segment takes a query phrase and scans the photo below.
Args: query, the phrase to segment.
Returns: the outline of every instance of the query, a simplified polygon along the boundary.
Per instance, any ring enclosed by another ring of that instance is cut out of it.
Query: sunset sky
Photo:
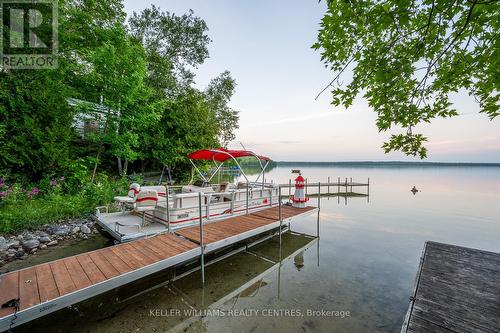
[[[361,95],[348,110],[330,105],[331,97],[328,91],[315,101],[317,94],[335,75],[321,63],[319,53],[310,48],[315,41],[319,23],[326,10],[326,4],[315,0],[285,1],[177,0],[155,0],[151,2],[163,10],[181,15],[191,9],[207,22],[212,42],[209,46],[210,58],[195,71],[197,86],[202,90],[211,79],[228,69],[238,84],[230,106],[240,111],[240,128],[237,132],[237,141],[231,146],[240,147],[240,141],[249,149],[268,155],[275,160],[316,161],[403,160],[419,160],[406,157],[399,153],[385,154],[380,147],[389,136],[401,132],[397,129],[384,133],[379,133],[375,125],[376,116]],[[461,115],[452,119],[439,119],[415,129],[428,136],[429,161],[492,162],[500,162],[500,119],[491,121],[484,115],[478,113],[478,106],[472,97],[464,93],[453,96],[452,100]],[[125,1],[125,9],[129,15],[134,11],[140,11],[150,5],[150,1]]]

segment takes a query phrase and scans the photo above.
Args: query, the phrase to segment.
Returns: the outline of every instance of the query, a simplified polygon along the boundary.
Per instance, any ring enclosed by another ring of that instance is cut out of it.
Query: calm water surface
[[[320,241],[289,235],[283,239],[282,262],[279,266],[279,242],[275,239],[265,243],[253,250],[260,258],[250,253],[242,253],[211,266],[207,272],[207,286],[202,290],[199,286],[199,276],[194,274],[166,286],[130,299],[121,290],[86,302],[71,310],[64,310],[20,329],[29,332],[40,330],[83,332],[161,332],[170,331],[207,332],[399,332],[408,304],[424,242],[430,240],[500,252],[500,167],[412,167],[360,168],[301,167],[303,175],[313,182],[349,177],[356,181],[364,181],[370,176],[370,198],[349,198],[347,203],[334,197],[322,199]],[[316,234],[316,216],[312,215],[292,221],[292,230],[310,234]],[[266,174],[266,179],[286,183],[291,176],[289,167],[278,167]],[[200,308],[215,310],[204,317],[183,312],[179,315],[167,315],[166,310],[191,310]],[[155,281],[141,281],[135,288],[143,289],[167,279],[161,277]],[[415,196],[409,191],[414,185],[420,190]],[[217,316],[217,309],[233,315]],[[158,316],[150,312],[157,309],[165,310]],[[329,314],[312,311],[331,310]]]

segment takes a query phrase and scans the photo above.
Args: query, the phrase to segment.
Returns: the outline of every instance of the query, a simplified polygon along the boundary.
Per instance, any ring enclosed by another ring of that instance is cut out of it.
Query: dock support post
[[[250,214],[249,213],[249,184],[247,181],[246,190],[246,215]]]
[[[171,219],[170,215],[169,200],[169,188],[167,184],[166,189],[166,205],[167,223],[168,233],[172,232],[171,231],[170,221]]]
[[[199,194],[199,211],[200,235],[200,239],[201,259],[201,277],[202,287],[204,286],[205,278],[204,256],[204,252],[203,231],[202,210],[202,195],[200,191]]]
[[[236,192],[233,192],[232,195],[232,199],[230,204],[231,214],[232,215],[234,215],[234,203],[236,199]]]
[[[330,177],[328,177],[328,185],[327,190],[328,188],[328,194],[330,194]]]
[[[282,201],[281,186],[278,186],[278,192],[279,190],[278,197],[279,201],[278,202],[278,212],[280,225],[279,234],[279,238],[280,250],[281,252],[282,238],[282,210],[281,212]]]
[[[291,179],[289,179],[288,191],[288,195],[290,198],[292,194],[291,193]]]
[[[306,177],[305,182],[305,194],[307,197],[308,191],[308,180]]]
[[[340,177],[338,177],[338,181],[337,184],[338,186],[337,187],[337,191],[339,195],[340,191]]]
[[[367,201],[369,204],[370,189],[370,179],[368,176],[367,189]]]
[[[318,205],[317,222],[317,238],[319,238],[319,221],[320,217],[321,201],[321,184],[322,183],[318,182]]]

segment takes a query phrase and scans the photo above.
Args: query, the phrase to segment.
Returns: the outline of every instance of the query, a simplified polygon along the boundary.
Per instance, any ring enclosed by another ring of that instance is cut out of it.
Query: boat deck
[[[199,242],[199,227],[190,227],[172,234],[162,234],[109,247],[46,263],[0,275],[0,305],[18,299],[19,308],[12,307],[0,307],[0,332],[8,329],[84,300],[167,268],[198,258],[201,253]],[[203,238],[206,245],[205,254],[209,252],[279,227],[278,206],[247,215],[238,216],[223,220],[204,224]],[[309,207],[302,209],[282,206],[282,222],[286,223],[293,217],[309,213],[317,208]]]
[[[418,273],[414,293],[401,332],[439,332],[443,333],[452,332],[500,332],[500,254],[474,249],[433,242],[426,242]]]

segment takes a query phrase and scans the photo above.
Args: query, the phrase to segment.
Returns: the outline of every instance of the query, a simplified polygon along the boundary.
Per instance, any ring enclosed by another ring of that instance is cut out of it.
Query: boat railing
[[[165,206],[167,217],[167,225],[168,231],[172,231],[170,223],[172,214],[178,209],[188,209],[197,208],[198,212],[198,217],[201,217],[203,221],[208,221],[241,214],[258,209],[262,209],[266,207],[272,207],[278,205],[278,197],[279,195],[278,186],[270,188],[248,188],[225,192],[215,192],[205,193],[199,192],[185,193],[191,194],[188,198],[193,200],[189,202],[197,201],[195,203],[185,206],[181,204],[176,204],[175,200],[181,201],[187,199],[184,196],[179,198],[174,195],[169,197],[173,201]],[[249,201],[256,199],[262,199],[264,203],[250,208]],[[221,207],[229,205],[228,209],[215,215],[211,213]],[[215,201],[211,198],[224,196],[230,201]],[[245,205],[239,205],[243,203]]]

